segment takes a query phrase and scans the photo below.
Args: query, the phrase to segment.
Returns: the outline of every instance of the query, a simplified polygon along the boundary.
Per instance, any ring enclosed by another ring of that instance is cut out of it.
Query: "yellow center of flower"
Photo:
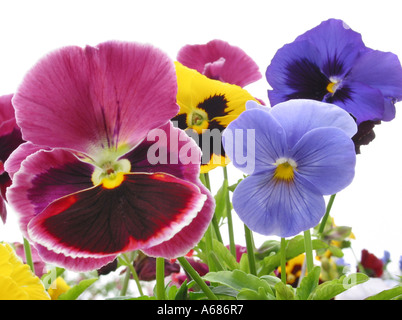
[[[328,80],[330,80],[330,82],[327,86],[326,88],[328,92],[334,94],[338,88],[340,84],[341,81],[338,79],[332,77]]]
[[[277,166],[274,174],[274,178],[277,180],[286,181],[284,182],[289,182],[293,181],[294,177],[294,170],[296,170],[297,165],[295,161],[291,159],[287,159],[281,158],[274,164]]]
[[[113,161],[107,161],[95,169],[92,175],[92,181],[95,186],[102,184],[103,187],[107,189],[113,189],[121,185],[124,180],[124,175],[130,172],[131,168],[130,162],[126,158],[121,160]]]
[[[331,82],[330,82],[327,87],[328,88],[326,88],[328,92],[333,93],[335,92],[335,87],[334,89],[335,83]]]
[[[187,120],[188,127],[191,128],[199,134],[201,134],[204,129],[208,129],[209,125],[208,118],[208,114],[203,110],[196,108],[198,109],[194,110],[188,115]]]

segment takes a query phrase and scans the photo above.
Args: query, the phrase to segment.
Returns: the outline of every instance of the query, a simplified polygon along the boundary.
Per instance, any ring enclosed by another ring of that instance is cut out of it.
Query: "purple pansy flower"
[[[349,185],[354,176],[356,156],[351,138],[356,133],[356,124],[347,112],[334,105],[312,100],[297,99],[279,104],[273,108],[263,107],[254,102],[247,102],[247,110],[229,125],[223,134],[224,148],[234,165],[249,176],[240,182],[233,194],[233,207],[244,223],[252,230],[261,234],[285,237],[292,236],[317,225],[325,212],[325,202],[323,196],[336,193]]]
[[[257,64],[240,48],[222,40],[216,39],[204,44],[187,45],[180,49],[177,56],[177,61],[189,68],[197,70],[200,73],[212,79],[237,85],[243,87],[258,80],[262,77]]]
[[[395,102],[402,100],[402,69],[397,56],[393,53],[374,50],[366,47],[363,42],[360,34],[352,30],[342,20],[330,19],[301,35],[293,42],[284,46],[278,50],[267,69],[266,74],[267,79],[273,90],[267,91],[272,106],[290,99],[312,99],[336,104],[348,112],[355,118],[358,125],[365,121],[392,120],[395,116]]]
[[[76,271],[95,270],[114,260],[118,253],[140,249],[149,255],[172,258],[186,254],[201,238],[211,219],[214,210],[212,196],[199,180],[200,150],[184,132],[173,127],[169,120],[179,111],[176,102],[177,85],[174,65],[167,55],[152,46],[125,42],[106,42],[94,47],[66,47],[51,53],[38,62],[27,74],[13,99],[18,124],[27,143],[23,144],[10,157],[5,166],[13,177],[13,184],[6,193],[10,202],[16,210],[23,235],[31,241],[45,261]],[[156,162],[148,155],[157,153],[175,157],[175,162]],[[184,145],[195,157],[185,165],[179,155]]]
[[[20,130],[16,123],[14,111],[11,101],[13,94],[0,96],[0,187],[1,191],[0,198],[0,218],[5,224],[7,216],[7,210],[5,202],[6,198],[6,190],[11,184],[11,180],[9,174],[5,171],[4,164],[10,155],[20,144],[24,142],[22,139]]]

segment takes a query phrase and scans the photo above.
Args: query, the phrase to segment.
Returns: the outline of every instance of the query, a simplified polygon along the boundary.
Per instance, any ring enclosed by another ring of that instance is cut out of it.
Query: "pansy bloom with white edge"
[[[336,104],[351,114],[355,119],[358,125],[366,121],[391,121],[395,116],[395,102],[402,100],[402,69],[399,59],[395,54],[371,49],[365,46],[359,33],[352,30],[342,20],[330,19],[296,38],[294,42],[287,44],[277,51],[266,71],[266,79],[273,89],[268,91],[269,100],[272,106],[290,99],[312,99]],[[366,126],[361,128],[367,134],[372,128]],[[368,141],[362,141],[364,145]]]
[[[282,237],[292,236],[316,226],[325,212],[325,203],[323,195],[335,194],[350,184],[354,176],[356,156],[351,138],[356,132],[356,124],[349,114],[335,105],[311,100],[297,99],[279,104],[273,108],[262,107],[254,102],[248,102],[246,111],[230,124],[222,135],[225,150],[234,165],[249,176],[240,182],[234,192],[232,201],[234,209],[244,223],[252,230],[264,235],[276,235]]]
[[[27,74],[13,99],[18,124],[27,143],[21,145],[8,159],[6,166],[13,178],[13,184],[6,193],[10,202],[16,210],[23,235],[33,243],[43,260],[76,271],[83,271],[97,269],[114,260],[118,253],[140,249],[148,254],[168,258],[184,255],[200,240],[210,221],[214,210],[212,197],[199,180],[200,150],[185,133],[173,127],[169,120],[179,111],[176,101],[177,85],[174,64],[163,52],[149,45],[123,42],[106,42],[94,47],[66,47],[50,53],[37,63]],[[182,149],[191,150],[191,161],[182,155]]]
[[[172,120],[179,128],[186,131],[196,142],[202,150],[201,172],[205,173],[219,166],[226,166],[229,160],[226,156],[221,143],[221,133],[228,124],[239,116],[245,109],[246,102],[250,100],[255,100],[248,91],[238,86],[211,79],[201,74],[197,71],[184,66],[178,62],[175,62],[176,67],[178,87],[177,102],[180,107],[180,111]]]
[[[244,52],[241,48],[234,46],[223,40],[216,39],[204,44],[187,45],[180,49],[177,56],[177,61],[186,66],[199,72],[209,78],[237,85],[243,87],[258,80],[262,77],[258,66],[253,59]]]
[[[9,175],[4,168],[4,164],[10,155],[20,144],[24,142],[22,139],[20,130],[16,123],[14,111],[11,101],[13,94],[0,96],[0,187],[1,191],[0,198],[0,218],[5,224],[7,216],[7,210],[5,202],[6,198],[6,190],[11,184],[11,180]]]

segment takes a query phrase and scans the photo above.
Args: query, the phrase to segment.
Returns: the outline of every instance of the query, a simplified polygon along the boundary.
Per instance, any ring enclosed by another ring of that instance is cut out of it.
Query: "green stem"
[[[227,190],[226,197],[226,211],[228,222],[229,243],[230,247],[230,252],[234,255],[232,256],[236,257],[236,249],[235,245],[234,236],[233,222],[231,212],[231,205],[229,193],[229,190]],[[224,181],[228,181],[227,167],[225,166],[223,167]]]
[[[182,267],[200,287],[201,289],[210,300],[219,300],[203,280],[197,272],[184,257],[179,257],[177,259]]]
[[[209,175],[208,173],[204,173],[203,175],[204,181],[204,185],[210,190],[211,190],[210,181]]]
[[[32,256],[31,248],[29,243],[27,239],[24,238],[23,240],[23,244],[25,255],[27,265],[28,265],[33,273],[35,273],[35,271]]]
[[[247,253],[249,263],[250,273],[257,276],[255,259],[254,250],[254,242],[252,232],[244,223],[245,237],[246,241]]]
[[[158,257],[156,259],[156,298],[159,300],[165,300],[165,285],[164,280],[165,282],[165,262],[164,258]]]
[[[207,253],[206,257],[208,266],[210,271],[215,271],[214,263],[210,257],[210,253],[212,252],[213,248],[213,241],[212,228],[213,228],[212,224],[210,224],[205,234],[206,246]],[[205,185],[208,190],[211,190],[210,183],[209,175],[208,173],[204,173],[202,174],[201,175],[203,184]]]
[[[129,257],[125,254],[124,253],[121,255],[123,263],[128,267],[125,276],[122,287],[121,293],[122,297],[126,295],[131,274],[132,274],[137,286],[140,296],[144,296],[143,292],[139,279],[138,275],[133,265],[134,260],[136,256],[136,251],[132,251],[134,252],[131,252]]]
[[[222,237],[220,231],[218,221],[215,214],[214,213],[212,220],[213,229],[214,229],[216,237],[219,242],[223,243]]]
[[[130,274],[130,270],[131,269],[127,268],[123,282],[121,292],[120,290],[120,294],[121,296],[125,296],[127,293],[128,285],[130,278],[131,272]]]
[[[207,257],[206,256],[207,260],[208,267],[211,272],[216,271],[215,265],[213,261],[213,259],[211,259],[210,253],[214,252],[213,251],[213,242],[212,229],[212,225],[210,224],[205,234],[206,243]]]
[[[307,271],[309,274],[312,270],[314,266],[313,255],[312,244],[310,230],[306,230],[305,232],[304,230],[304,240],[306,256],[307,270]]]
[[[286,268],[286,245],[285,238],[281,238],[281,243],[280,247],[281,253],[280,258],[281,256],[281,278],[282,282],[286,285],[287,281]]]
[[[219,242],[223,243],[219,228],[219,225],[215,214],[214,214],[212,219],[212,223],[215,234]],[[208,173],[204,173],[200,175],[200,179],[202,183],[206,186],[209,191],[211,191],[210,180],[209,175]]]
[[[332,194],[330,198],[326,209],[326,212],[323,218],[319,227],[318,233],[321,234],[322,234],[325,228],[326,223],[330,213],[333,203],[335,199],[336,194]]]

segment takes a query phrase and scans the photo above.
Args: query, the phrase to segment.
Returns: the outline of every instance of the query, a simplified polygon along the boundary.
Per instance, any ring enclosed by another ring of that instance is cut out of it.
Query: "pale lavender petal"
[[[328,195],[337,193],[343,189],[351,183],[354,177],[356,160],[356,155],[353,141],[341,129],[330,127],[314,129],[306,133],[298,142],[291,151],[291,157],[297,164],[297,173],[317,188],[321,194]]]
[[[292,148],[300,139],[304,134],[313,129],[320,127],[335,127],[344,131],[347,136],[352,137],[357,131],[357,127],[355,122],[351,116],[344,110],[337,106],[332,104],[311,100],[298,99],[285,102],[272,107],[270,112],[273,117],[277,120],[284,129],[286,131],[289,148]]]
[[[298,175],[295,175],[295,179],[292,183],[277,181],[273,178],[274,168],[272,170],[252,175],[242,180],[235,190],[233,196],[233,205],[234,209],[244,223],[252,230],[263,235],[274,235],[282,237],[290,237],[317,225],[325,212],[325,202],[323,196],[319,193],[317,189]]]
[[[256,107],[243,112],[239,117],[230,123],[223,133],[223,145],[226,153],[236,168],[240,169],[247,174],[251,174],[255,172],[263,171],[271,167],[280,158],[288,156],[288,150],[286,140],[286,135],[284,130],[278,122],[271,114],[271,113]]]

